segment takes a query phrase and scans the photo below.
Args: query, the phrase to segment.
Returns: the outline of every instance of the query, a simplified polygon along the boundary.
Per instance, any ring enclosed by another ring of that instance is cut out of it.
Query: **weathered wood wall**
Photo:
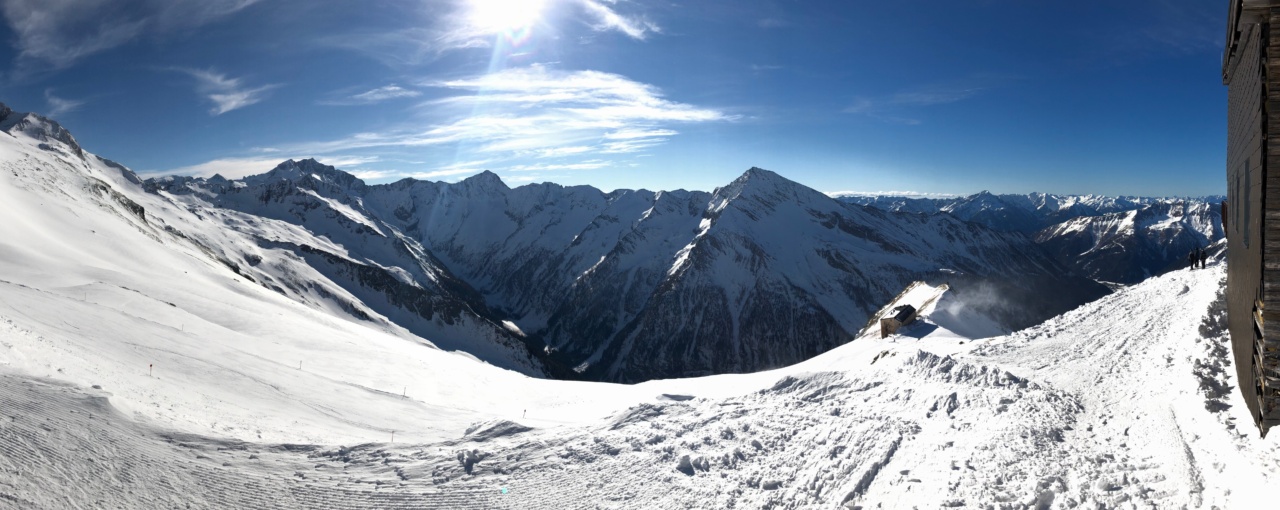
[[[1225,64],[1224,78],[1228,85],[1228,145],[1226,170],[1228,197],[1228,320],[1240,388],[1253,416],[1257,417],[1260,409],[1254,384],[1253,359],[1255,334],[1254,306],[1261,295],[1263,248],[1264,242],[1261,228],[1264,190],[1262,183],[1271,161],[1280,161],[1280,153],[1274,158],[1264,156],[1268,110],[1280,113],[1280,108],[1267,109],[1267,102],[1274,100],[1265,84],[1271,73],[1265,63],[1266,51],[1280,51],[1270,49],[1272,41],[1280,42],[1280,38],[1270,38],[1272,24],[1244,22],[1237,26],[1228,43],[1228,60]],[[1280,313],[1279,306],[1271,308]],[[1272,323],[1280,325],[1279,318]]]

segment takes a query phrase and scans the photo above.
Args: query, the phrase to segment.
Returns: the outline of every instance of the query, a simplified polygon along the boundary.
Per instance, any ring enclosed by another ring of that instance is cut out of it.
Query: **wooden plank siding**
[[[1228,203],[1226,216],[1228,247],[1228,323],[1241,394],[1264,435],[1268,424],[1263,419],[1257,384],[1260,366],[1255,366],[1255,345],[1260,339],[1255,330],[1262,329],[1262,342],[1269,338],[1280,339],[1280,143],[1268,144],[1268,125],[1280,126],[1280,8],[1272,8],[1270,0],[1260,9],[1235,0],[1231,4],[1223,78],[1228,87],[1228,130],[1226,172]]]
[[[1280,386],[1276,383],[1280,375],[1280,143],[1269,143],[1269,126],[1280,126],[1280,5],[1267,8],[1266,22],[1262,27],[1266,32],[1266,52],[1261,56],[1266,75],[1262,85],[1266,99],[1262,143],[1266,146],[1265,171],[1261,173],[1262,186],[1260,200],[1262,207],[1262,282],[1263,290],[1261,315],[1263,319],[1262,338],[1255,338],[1250,361],[1254,364],[1255,392],[1262,392],[1251,400],[1259,406],[1254,415],[1259,417],[1259,426],[1264,435],[1270,426],[1280,425]]]

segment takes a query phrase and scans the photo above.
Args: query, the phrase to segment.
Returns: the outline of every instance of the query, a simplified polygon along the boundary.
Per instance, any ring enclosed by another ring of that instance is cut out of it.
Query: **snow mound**
[[[464,435],[466,439],[477,442],[484,442],[494,439],[512,436],[530,431],[535,429],[507,420],[493,420],[493,421],[478,423],[468,428]]]

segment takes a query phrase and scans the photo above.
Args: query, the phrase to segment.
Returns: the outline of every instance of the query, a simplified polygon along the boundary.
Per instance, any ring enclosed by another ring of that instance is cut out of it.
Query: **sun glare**
[[[540,17],[545,6],[546,0],[470,0],[471,10],[471,20],[476,26],[488,31],[499,32],[518,31],[532,26]]]

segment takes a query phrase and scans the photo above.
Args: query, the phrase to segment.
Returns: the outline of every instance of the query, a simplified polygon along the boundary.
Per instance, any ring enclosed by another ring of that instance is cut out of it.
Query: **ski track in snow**
[[[1152,279],[1024,332],[958,345],[951,336],[866,338],[794,367],[766,373],[599,388],[687,391],[666,394],[591,424],[532,429],[499,419],[479,424],[461,439],[424,443],[366,443],[348,447],[254,443],[189,434],[130,419],[107,403],[111,394],[4,369],[17,345],[47,344],[42,335],[4,317],[0,327],[0,508],[231,508],[844,508],[973,507],[993,508],[1240,507],[1257,500],[1280,479],[1280,446],[1258,438],[1233,387],[1224,410],[1210,410],[1195,371],[1210,363],[1224,382],[1234,385],[1228,359],[1197,331],[1223,277],[1219,266],[1207,271],[1183,271]],[[703,397],[729,378],[761,390]],[[49,352],[22,350],[33,355],[57,355],[58,345],[45,345]]]

